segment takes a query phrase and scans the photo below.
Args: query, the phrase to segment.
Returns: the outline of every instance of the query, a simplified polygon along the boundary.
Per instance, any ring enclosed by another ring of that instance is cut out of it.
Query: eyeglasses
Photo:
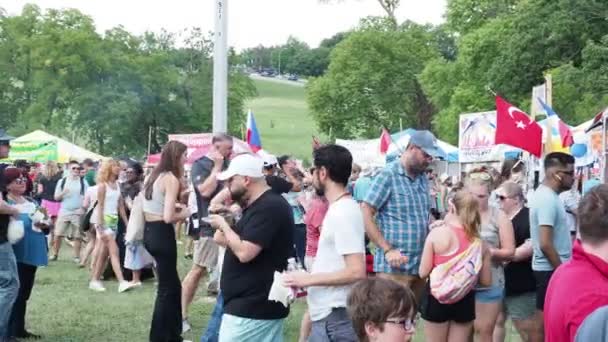
[[[18,178],[13,181],[17,184],[22,184],[26,183],[26,178],[20,177],[22,178]]]
[[[388,320],[383,323],[390,323],[400,325],[404,328],[404,330],[408,332],[412,332],[415,330],[416,324],[416,320],[414,319],[408,319],[404,320]]]
[[[72,167],[71,170],[74,171],[80,171],[80,168],[78,167]]]
[[[432,156],[425,151],[420,147],[416,145],[411,145],[414,146],[416,148],[421,152],[422,152],[424,158],[427,159],[434,159],[433,156]]]

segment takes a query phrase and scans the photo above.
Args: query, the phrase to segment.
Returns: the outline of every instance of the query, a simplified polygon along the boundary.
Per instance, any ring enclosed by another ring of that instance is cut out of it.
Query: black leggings
[[[18,262],[17,265],[20,285],[18,295],[11,312],[9,323],[9,336],[22,336],[25,332],[25,318],[27,303],[30,297],[34,284],[37,267],[30,265]]]
[[[177,342],[182,341],[181,335],[182,329],[181,300],[181,285],[177,270],[177,250],[175,236],[174,226],[161,221],[145,222],[144,245],[146,249],[154,258],[156,263],[158,282],[157,293],[151,325],[150,336],[150,342]]]

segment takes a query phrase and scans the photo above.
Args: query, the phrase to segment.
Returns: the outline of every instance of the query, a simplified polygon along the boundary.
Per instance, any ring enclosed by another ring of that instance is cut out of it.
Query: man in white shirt
[[[285,286],[306,287],[308,291],[308,303],[310,316],[313,323],[309,341],[357,341],[357,337],[346,311],[348,295],[353,284],[357,281],[366,277],[364,238],[364,223],[362,214],[359,206],[346,189],[351,172],[352,156],[348,150],[338,145],[326,145],[314,151],[313,185],[318,195],[326,197],[330,205],[322,225],[322,229],[317,252],[311,273],[296,272],[285,275]]]

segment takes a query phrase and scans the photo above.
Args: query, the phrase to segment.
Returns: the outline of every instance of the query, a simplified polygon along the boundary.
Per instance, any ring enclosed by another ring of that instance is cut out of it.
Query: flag
[[[253,114],[251,110],[249,110],[247,118],[246,137],[246,141],[249,146],[254,153],[262,149],[262,145],[259,133],[256,124]]]
[[[504,144],[520,148],[539,158],[541,157],[542,145],[542,128],[524,112],[510,104],[500,97],[496,95],[496,119],[495,144]]]
[[[594,118],[591,124],[585,131],[585,133],[586,133],[598,127],[602,126],[603,122],[602,122],[604,114],[608,114],[608,109],[607,107],[604,111],[600,111]]]
[[[556,124],[557,124],[561,140],[562,147],[567,147],[572,146],[574,142],[572,133],[569,127],[563,122],[552,108],[545,103],[539,98],[537,98],[547,115],[547,120],[557,121]],[[548,130],[547,134],[551,134],[552,132]]]
[[[385,128],[383,128],[382,131],[380,138],[380,153],[382,154],[386,154],[391,144],[391,137],[389,131]]]

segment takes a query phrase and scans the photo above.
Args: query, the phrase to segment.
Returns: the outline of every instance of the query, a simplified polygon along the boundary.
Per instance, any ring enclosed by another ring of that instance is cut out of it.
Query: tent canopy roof
[[[41,130],[36,130],[32,132],[19,137],[12,141],[17,142],[38,142],[55,141],[57,142],[58,156],[58,162],[63,163],[73,160],[81,161],[88,158],[96,161],[106,158],[99,154],[92,152],[56,136],[50,134]]]

